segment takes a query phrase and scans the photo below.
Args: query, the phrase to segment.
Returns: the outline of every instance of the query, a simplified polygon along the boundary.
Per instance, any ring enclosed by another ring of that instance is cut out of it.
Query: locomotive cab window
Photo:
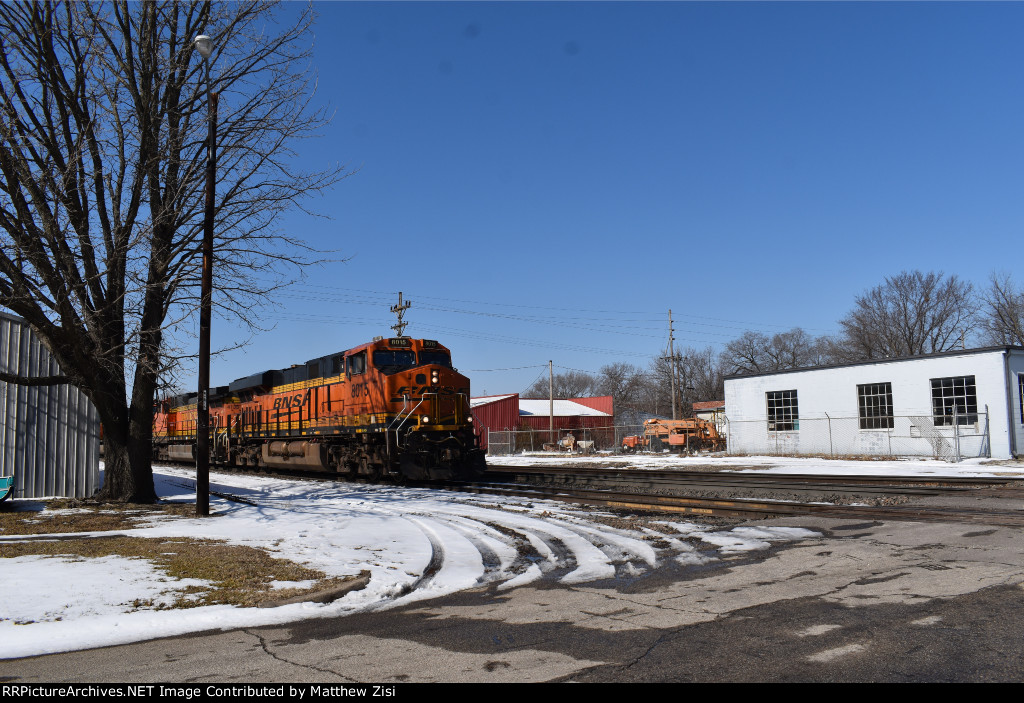
[[[452,369],[452,363],[448,352],[439,350],[422,350],[420,353],[420,365],[428,365],[428,364],[445,366]]]
[[[408,350],[376,350],[373,354],[373,365],[384,374],[388,375],[411,368],[415,365],[415,352]]]
[[[366,352],[365,350],[346,358],[349,376],[356,375],[360,375],[366,372]]]

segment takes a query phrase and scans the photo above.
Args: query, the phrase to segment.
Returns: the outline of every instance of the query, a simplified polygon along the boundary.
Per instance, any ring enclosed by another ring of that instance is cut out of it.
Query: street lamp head
[[[194,42],[195,47],[204,59],[208,59],[211,57],[213,50],[213,45],[212,38],[207,35],[199,35],[195,37]]]

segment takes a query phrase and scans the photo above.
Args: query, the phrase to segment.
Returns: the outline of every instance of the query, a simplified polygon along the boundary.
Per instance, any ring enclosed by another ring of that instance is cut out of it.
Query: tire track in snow
[[[418,590],[429,584],[440,571],[444,562],[444,548],[440,541],[432,531],[426,530],[418,520],[409,520],[419,527],[431,546],[431,556],[422,573],[412,582],[404,586],[397,597],[402,597]]]
[[[404,516],[407,521],[417,526],[430,543],[432,550],[431,558],[423,573],[410,586],[410,596],[419,593],[419,597],[430,597],[458,591],[475,585],[483,575],[485,570],[482,556],[474,544],[453,527],[437,522],[435,518],[419,518]]]

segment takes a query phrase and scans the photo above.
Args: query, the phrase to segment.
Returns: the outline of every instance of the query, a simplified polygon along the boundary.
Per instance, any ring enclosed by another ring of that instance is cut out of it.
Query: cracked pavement
[[[702,565],[664,564],[631,578],[565,585],[547,580],[505,591],[483,588],[394,609],[280,626],[207,633],[122,646],[0,662],[0,680],[7,682],[404,682],[667,681],[1018,681],[1024,678],[1024,530],[957,523],[861,522],[814,518],[787,518],[750,524],[802,527],[821,532],[823,536]]]

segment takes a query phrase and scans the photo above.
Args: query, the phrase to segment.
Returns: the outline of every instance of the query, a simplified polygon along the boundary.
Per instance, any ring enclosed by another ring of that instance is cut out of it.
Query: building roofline
[[[815,366],[803,367],[773,371],[744,374],[730,374],[725,376],[724,380],[780,375],[784,374],[859,366],[864,366],[915,360],[998,352],[1024,351],[1024,346],[1008,345],[993,346],[969,349],[954,350],[929,354],[877,359],[870,359],[861,361]]]
[[[27,320],[12,313],[10,313],[4,310],[0,310],[0,318],[7,319],[13,322],[16,322],[27,325],[29,324]]]

